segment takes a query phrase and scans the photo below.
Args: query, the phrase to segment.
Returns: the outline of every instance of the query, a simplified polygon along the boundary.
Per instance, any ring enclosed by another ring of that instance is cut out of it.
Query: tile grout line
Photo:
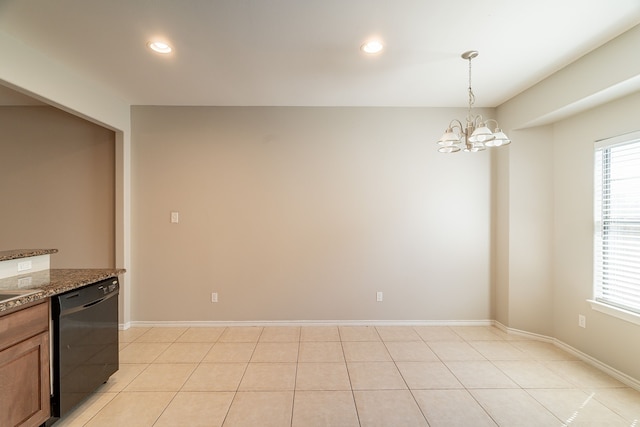
[[[559,422],[564,426],[567,425],[561,420],[545,406],[535,398],[513,378],[497,366],[494,362],[496,361],[489,358],[483,354],[473,345],[472,341],[485,341],[483,340],[468,340],[460,335],[461,339],[482,355],[484,359],[516,385],[516,388],[509,388],[504,390],[515,390],[517,389],[523,391],[528,396],[535,400],[540,406]],[[491,419],[494,422],[499,426],[498,422],[482,404],[471,391],[481,389],[489,389],[487,388],[477,388],[471,389],[466,386],[458,379],[461,383],[466,391]],[[496,341],[501,342],[508,342],[502,338],[499,340],[486,340],[492,342]],[[539,363],[539,360],[533,359],[534,362]],[[490,388],[496,390],[501,388]],[[454,376],[456,375],[452,372]]]
[[[105,407],[115,399],[122,393],[123,393],[127,386],[134,381],[152,365],[153,361],[146,363],[131,363],[134,364],[146,365],[143,369],[134,376],[128,383],[128,384],[123,386],[122,389],[115,392],[115,396],[108,402],[92,415],[89,418],[83,425],[84,426],[91,422]],[[153,328],[149,328],[132,340],[127,342],[127,345],[122,349],[118,349],[118,354],[127,347],[131,344],[137,342],[138,339],[149,332]],[[119,337],[119,343],[120,341],[120,335]]]
[[[176,342],[178,338],[184,334],[190,328],[186,328],[181,334],[176,337],[174,341],[170,342],[169,346],[164,350],[157,355],[149,364],[145,369],[136,376],[136,378],[149,368],[158,358],[170,348],[172,344]],[[179,390],[173,393],[174,394],[167,404],[158,415],[154,421],[153,420],[152,426],[155,425],[178,394],[180,390],[184,385],[184,382]],[[154,329],[152,328],[147,331],[140,336],[142,336]],[[195,367],[189,376],[190,377],[195,370]],[[134,379],[128,384],[131,384],[135,379]],[[188,379],[184,381],[186,382]]]
[[[499,424],[491,415],[486,409],[476,398],[455,374],[440,356],[434,350],[424,338],[422,339],[427,346],[434,354],[440,362],[451,374],[460,384],[465,392],[473,399],[490,419],[499,427]],[[463,342],[468,344],[467,340],[451,328],[447,327],[453,333]]]
[[[418,402],[413,391],[409,385],[405,377],[400,369],[397,364],[397,361],[393,357],[390,352],[386,342],[383,339],[383,343],[392,360],[404,382],[407,387],[407,389],[412,397],[414,402],[423,416],[428,427],[430,424],[424,411]],[[411,330],[415,333],[422,339],[422,338],[412,326]],[[425,341],[420,341],[423,342]]]
[[[298,348],[296,360],[296,364],[294,378],[293,391],[291,411],[291,417],[290,426],[293,427],[294,418],[295,402],[296,393],[297,385],[297,377],[300,360],[301,335],[302,332],[301,329],[299,331],[297,345],[298,343]]]
[[[226,413],[222,421],[221,426],[222,427],[226,422],[232,406],[238,395],[240,386],[245,376],[252,359],[256,351],[257,345],[260,340],[260,338],[264,332],[264,328],[263,326],[256,340],[252,351],[250,357],[249,357],[243,372],[237,386]],[[220,337],[222,337],[222,333]]]
[[[143,371],[138,374],[138,376],[140,375],[149,368],[158,357],[168,349],[171,344],[171,342],[168,347],[162,351],[154,358],[150,361],[148,365]],[[153,328],[150,328],[150,329],[146,331],[134,340],[134,342],[138,341],[141,337],[149,333]],[[159,418],[166,408],[166,406],[154,421],[152,425],[156,423]],[[125,390],[128,385],[127,385],[117,394],[119,394]],[[129,383],[130,384],[136,379],[132,379]],[[174,394],[174,396],[171,400],[176,396]]]
[[[384,340],[380,334],[376,327],[376,330],[391,360],[396,368],[412,398],[418,409],[422,415],[428,427],[430,424],[423,410],[417,401],[417,400],[405,377],[398,366],[396,361],[391,354],[387,345],[387,341]],[[411,330],[415,332],[412,326]]]
[[[513,377],[496,365],[497,360],[493,360],[488,358],[486,359],[497,369],[517,385],[519,390],[523,391],[528,396],[541,406],[543,409],[560,422],[562,426],[566,426],[572,422],[563,420],[552,411],[532,394],[531,395],[530,390],[537,389],[541,389],[541,387],[526,388],[518,383]],[[581,389],[578,384],[574,382],[570,379],[559,373],[551,372],[554,374],[565,380],[568,384],[572,386],[572,389],[579,390]],[[531,356],[531,359],[526,359],[527,361],[531,361],[551,371],[548,367],[537,358]],[[508,342],[505,339],[504,342]],[[527,353],[523,351],[523,353]]]
[[[355,392],[353,388],[353,384],[351,378],[351,374],[349,370],[346,356],[345,352],[344,345],[341,328],[338,325],[338,337],[340,340],[340,346],[342,350],[342,353],[344,361],[345,367],[349,381],[350,390],[359,427],[362,427],[362,423],[360,418],[360,414],[358,410],[358,407],[355,396]]]

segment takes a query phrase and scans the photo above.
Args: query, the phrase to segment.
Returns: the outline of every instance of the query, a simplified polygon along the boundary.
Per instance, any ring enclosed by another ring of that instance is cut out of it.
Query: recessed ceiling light
[[[377,40],[374,40],[367,42],[362,45],[361,48],[362,51],[368,54],[374,54],[378,53],[382,51],[384,46],[383,46],[382,42],[381,42]]]
[[[173,51],[172,50],[171,46],[164,42],[156,41],[154,42],[149,42],[147,45],[149,48],[158,53],[165,54],[171,53]]]

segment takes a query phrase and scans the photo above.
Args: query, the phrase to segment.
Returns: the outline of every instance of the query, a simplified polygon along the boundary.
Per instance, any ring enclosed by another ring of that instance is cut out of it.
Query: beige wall
[[[492,318],[504,325],[509,325],[509,221],[510,217],[509,202],[509,157],[511,147],[504,147],[493,154],[492,172],[493,176],[492,197],[493,213],[492,220],[492,234],[493,248],[492,252],[493,286],[493,307]]]
[[[640,92],[558,123],[554,125],[554,253],[554,303],[555,333],[557,338],[618,369],[636,378],[640,378],[640,339],[640,326],[592,310],[586,300],[592,297],[593,269],[593,143],[597,140],[622,134],[639,129],[638,114],[640,110]],[[588,325],[585,329],[578,327],[578,314],[586,315]]]
[[[510,132],[510,136],[518,142],[509,148],[510,161],[509,174],[509,277],[509,326],[514,328],[549,336],[553,336],[552,284],[551,275],[552,261],[553,211],[553,162],[552,158],[553,134],[550,127],[540,127],[531,129]]]
[[[593,275],[593,142],[639,129],[638,112],[640,108],[640,92],[632,92],[623,97],[620,90],[640,77],[637,58],[629,62],[627,48],[637,45],[640,40],[640,27],[636,27],[498,108],[498,119],[514,141],[509,149],[496,156],[496,168],[509,176],[508,183],[496,182],[496,268],[496,319],[510,327],[553,337],[636,379],[640,378],[640,366],[637,362],[640,354],[639,326],[592,310],[586,299],[592,298]],[[587,316],[587,328],[578,327],[578,314]],[[528,127],[527,123],[536,123],[537,127]]]
[[[51,257],[52,268],[115,267],[114,192],[115,184],[114,132],[51,107],[1,107],[0,112],[0,153],[0,193],[2,197],[2,221],[0,225],[0,250],[23,248],[56,248],[60,251]]]
[[[139,321],[274,320],[472,320],[491,318],[490,262],[490,153],[444,155],[437,153],[434,142],[452,117],[464,117],[465,110],[406,108],[268,108],[134,107],[132,111],[132,201],[133,274],[132,319]],[[170,211],[180,211],[180,224],[170,224]],[[210,292],[219,292],[220,303],[210,303]],[[376,291],[384,291],[384,302],[375,302]]]
[[[508,327],[553,337],[553,284],[552,280],[553,218],[553,133],[550,126],[521,130],[509,130],[508,134],[515,142],[506,148],[496,152],[495,161],[495,223],[495,286],[496,304],[495,319]]]

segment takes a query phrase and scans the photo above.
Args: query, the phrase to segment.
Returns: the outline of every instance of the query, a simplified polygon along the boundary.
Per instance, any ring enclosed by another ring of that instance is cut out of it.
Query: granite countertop
[[[56,249],[18,249],[16,250],[0,251],[0,261],[4,261],[22,258],[29,257],[51,254],[57,253],[59,251]]]
[[[52,269],[6,278],[0,280],[0,294],[3,290],[8,291],[34,291],[17,298],[5,301],[0,301],[0,313],[43,299],[69,291],[125,273],[126,269]],[[1,255],[7,252],[0,252],[0,257]],[[39,253],[36,255],[41,255],[46,253]]]

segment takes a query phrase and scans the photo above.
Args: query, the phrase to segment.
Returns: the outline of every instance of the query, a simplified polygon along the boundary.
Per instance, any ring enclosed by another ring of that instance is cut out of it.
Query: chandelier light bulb
[[[485,142],[485,146],[490,147],[497,147],[506,145],[510,143],[511,141],[504,133],[500,128],[496,128],[494,132],[494,137],[492,140]]]
[[[493,134],[489,128],[484,125],[482,122],[473,132],[469,140],[474,143],[476,142],[483,143],[490,140],[494,139]]]

